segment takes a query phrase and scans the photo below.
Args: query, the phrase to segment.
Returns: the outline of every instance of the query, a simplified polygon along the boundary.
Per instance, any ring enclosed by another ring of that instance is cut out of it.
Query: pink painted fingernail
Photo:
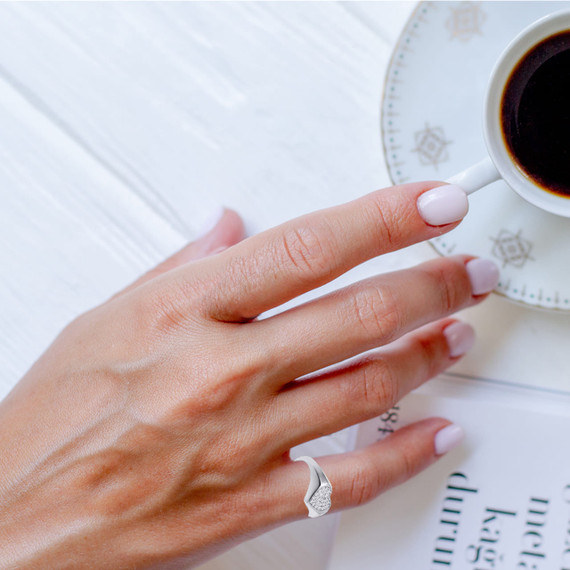
[[[450,424],[436,433],[434,440],[435,455],[442,455],[449,452],[456,447],[463,441],[465,433],[461,426],[454,424]]]
[[[422,193],[417,200],[417,207],[420,215],[427,224],[434,226],[440,226],[461,220],[467,214],[469,206],[466,193],[459,187],[455,185],[444,185]]]
[[[218,223],[224,214],[225,210],[224,206],[218,206],[206,216],[201,224],[198,233],[197,240],[209,233]]]
[[[463,322],[457,321],[447,326],[443,331],[445,337],[449,348],[449,353],[451,357],[457,357],[464,354],[473,347],[475,340],[475,333],[472,326]]]
[[[472,293],[474,295],[480,295],[491,292],[497,285],[499,281],[499,270],[497,265],[492,261],[484,259],[473,259],[467,263],[465,267],[471,283]]]

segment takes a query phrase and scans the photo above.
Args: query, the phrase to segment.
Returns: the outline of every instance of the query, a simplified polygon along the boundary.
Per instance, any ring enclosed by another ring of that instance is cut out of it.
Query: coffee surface
[[[504,139],[511,154],[524,172],[545,190],[570,198],[570,30],[549,37],[532,48],[519,62],[511,74],[503,94],[501,108],[501,120]]]

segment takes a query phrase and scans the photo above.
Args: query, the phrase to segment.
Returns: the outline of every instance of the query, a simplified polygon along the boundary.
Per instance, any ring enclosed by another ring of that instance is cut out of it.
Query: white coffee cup
[[[503,92],[513,70],[521,59],[535,46],[543,40],[555,34],[570,30],[570,10],[564,10],[546,16],[533,23],[514,38],[500,56],[492,72],[487,89],[484,114],[484,135],[489,156],[480,162],[448,179],[448,182],[460,186],[469,194],[495,181],[502,179],[523,198],[532,204],[546,211],[566,217],[570,217],[570,199],[547,191],[526,174],[516,162],[509,152],[502,133],[501,122],[501,104]]]

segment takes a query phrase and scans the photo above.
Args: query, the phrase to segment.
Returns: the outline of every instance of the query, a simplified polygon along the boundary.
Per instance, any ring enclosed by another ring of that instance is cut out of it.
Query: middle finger
[[[416,267],[370,278],[265,320],[249,324],[250,341],[264,343],[267,348],[265,352],[272,379],[267,388],[274,390],[295,378],[341,361],[372,348],[384,345],[425,324],[452,314],[461,309],[477,304],[497,285],[498,269],[492,261],[459,256],[428,261]]]

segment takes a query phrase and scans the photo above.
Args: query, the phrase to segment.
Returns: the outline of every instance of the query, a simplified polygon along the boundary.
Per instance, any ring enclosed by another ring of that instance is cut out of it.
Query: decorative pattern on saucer
[[[456,38],[462,41],[469,41],[474,35],[482,35],[482,25],[486,19],[486,15],[481,5],[481,2],[471,1],[463,1],[457,6],[450,7],[451,14],[446,21],[446,26],[452,34],[452,38]]]
[[[497,58],[512,38],[531,23],[549,13],[570,7],[570,2],[545,2],[421,2],[409,19],[396,46],[386,75],[381,124],[385,156],[392,181],[397,184],[420,180],[444,180],[487,156],[482,129],[483,107],[488,78]],[[432,241],[434,248],[443,255],[464,253],[497,260],[501,268],[501,279],[496,292],[524,305],[570,311],[570,220],[541,210],[523,200],[503,182],[499,181],[470,196],[470,212],[463,222],[453,231]]]
[[[447,161],[449,157],[446,147],[452,142],[446,139],[444,131],[441,127],[431,127],[426,123],[425,129],[415,132],[415,138],[416,146],[411,152],[418,152],[418,159],[422,165],[433,165],[436,169],[439,163]]]
[[[515,267],[522,268],[527,261],[533,259],[530,255],[532,247],[532,243],[521,236],[522,230],[514,234],[508,230],[502,229],[496,238],[491,238],[495,245],[492,250],[492,255],[502,261],[503,268],[510,264]]]

